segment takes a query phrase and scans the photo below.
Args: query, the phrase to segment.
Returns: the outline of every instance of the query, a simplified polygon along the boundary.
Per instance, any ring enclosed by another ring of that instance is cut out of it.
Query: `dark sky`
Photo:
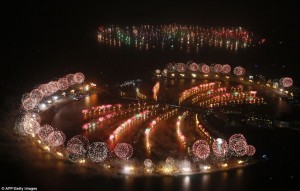
[[[243,1],[230,0],[222,1],[211,0],[185,1],[140,1],[134,3],[130,1],[124,1],[120,2],[114,1],[74,1],[46,0],[44,1],[24,1],[20,2],[10,1],[7,6],[9,11],[5,19],[8,23],[9,29],[16,39],[20,40],[25,38],[29,35],[36,36],[43,35],[52,32],[62,33],[69,28],[79,31],[83,29],[96,27],[100,24],[127,24],[150,23],[193,23],[205,25],[222,25],[243,26],[262,33],[267,33],[271,31],[279,33],[283,36],[287,33],[298,34],[295,30],[298,22],[296,18],[298,10],[296,3],[289,0],[263,1],[261,0]]]
[[[123,25],[127,24],[154,23],[174,23],[172,22],[187,24],[192,23],[211,26],[243,26],[256,33],[268,38],[272,38],[276,41],[290,41],[292,45],[296,44],[295,40],[299,33],[297,28],[297,12],[299,12],[297,6],[290,1],[283,0],[275,1],[263,1],[259,0],[245,1],[218,1],[214,0],[200,1],[138,1],[138,3],[127,1],[118,2],[114,1],[109,1],[105,2],[101,0],[92,2],[80,1],[44,0],[46,1],[25,1],[19,2],[11,1],[3,7],[9,9],[8,14],[4,17],[8,26],[6,28],[8,32],[9,44],[7,47],[8,55],[7,65],[6,65],[10,74],[19,63],[23,63],[23,69],[34,66],[30,59],[26,59],[33,51],[37,51],[49,45],[59,49],[61,44],[70,44],[78,42],[86,37],[93,41],[95,40],[96,30],[98,25],[113,24],[119,24]],[[94,31],[95,34],[90,33],[87,37],[87,31]],[[46,55],[50,58],[52,55]]]
[[[208,25],[220,24],[223,25],[246,25],[246,27],[254,27],[263,29],[289,27],[288,25],[292,26],[296,19],[297,7],[290,2],[285,0],[273,1],[268,2],[259,0],[247,1],[230,1],[232,0],[222,1],[211,0],[203,1],[160,1],[138,1],[138,3],[133,3],[129,1],[116,2],[112,1],[105,2],[101,1],[88,2],[84,1],[79,2],[54,0],[52,1],[47,0],[45,1],[30,2],[25,1],[20,4],[12,2],[9,6],[11,11],[9,18],[14,29],[18,29],[22,30],[27,29],[33,31],[38,29],[42,30],[59,26],[69,27],[73,26],[75,28],[79,26],[91,26],[103,23],[129,24],[132,23],[161,23],[163,22],[168,23],[172,22],[183,23],[194,23]]]

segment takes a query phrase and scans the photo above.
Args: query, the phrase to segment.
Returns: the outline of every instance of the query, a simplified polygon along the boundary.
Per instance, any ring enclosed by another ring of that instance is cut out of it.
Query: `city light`
[[[251,45],[252,40],[252,36],[250,32],[240,27],[233,28],[219,27],[207,27],[196,25],[186,25],[171,24],[167,25],[151,25],[129,26],[118,26],[114,25],[106,26],[101,26],[101,30],[98,31],[98,42],[112,46],[116,46],[120,47],[127,46],[132,46],[138,49],[147,49],[159,47],[175,49],[173,48],[176,47],[188,46],[191,48],[197,48],[207,46],[218,48],[226,48],[234,51],[246,48]],[[216,68],[221,70],[223,68]]]
[[[206,126],[205,115],[212,108],[241,104],[258,104],[263,103],[263,98],[257,96],[257,90],[248,90],[241,84],[225,86],[222,77],[222,72],[224,65],[216,64],[205,69],[216,73],[209,78],[219,77],[222,81],[199,83],[186,89],[182,88],[180,92],[176,93],[179,104],[167,104],[158,102],[158,91],[164,95],[165,84],[157,81],[153,87],[153,99],[142,99],[141,91],[152,92],[141,86],[131,85],[134,94],[130,94],[130,90],[121,90],[128,95],[135,95],[135,100],[131,102],[125,102],[110,104],[102,104],[81,109],[82,118],[86,122],[82,125],[83,135],[76,135],[68,140],[63,132],[48,124],[40,125],[42,119],[38,112],[32,108],[36,106],[44,111],[54,104],[61,104],[55,100],[70,100],[69,95],[77,93],[79,87],[94,87],[93,83],[75,88],[61,98],[56,94],[42,95],[40,90],[31,91],[31,101],[24,101],[24,107],[26,111],[18,126],[25,135],[35,139],[44,150],[54,154],[58,157],[80,164],[89,164],[107,162],[105,169],[120,169],[123,174],[135,174],[143,168],[142,172],[150,174],[189,174],[204,171],[236,168],[244,166],[244,160],[251,161],[251,156],[255,155],[257,149],[248,143],[244,135],[238,133],[224,138],[224,134],[216,137],[216,133]],[[157,136],[161,136],[169,128],[169,134],[163,136],[167,139],[169,135],[177,137],[177,142],[173,143],[178,145],[178,151],[186,154],[184,159],[168,157],[165,161],[158,161],[152,162],[152,157],[157,155],[160,145]],[[141,167],[138,161],[134,167],[128,163],[135,161],[136,147],[144,147],[146,152],[144,162]],[[90,143],[86,136],[95,132],[99,132],[103,130],[107,131],[103,142],[98,141]],[[194,71],[202,67],[193,62],[187,66]],[[66,80],[72,84],[76,83],[73,75],[67,75]],[[135,136],[144,137],[144,142],[140,142],[137,146]],[[180,63],[179,71],[186,71],[184,63]],[[192,110],[193,105],[201,109],[203,113]],[[198,75],[192,72],[190,76]],[[117,164],[113,161],[123,161]],[[196,133],[189,133],[192,129]],[[240,68],[238,72],[245,71]],[[47,105],[41,101],[46,100]],[[204,160],[206,165],[202,166]],[[189,160],[190,156],[194,160]],[[40,103],[36,104],[38,99]]]

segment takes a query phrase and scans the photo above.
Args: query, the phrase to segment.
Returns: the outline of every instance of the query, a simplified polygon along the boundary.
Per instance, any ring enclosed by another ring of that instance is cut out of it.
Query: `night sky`
[[[24,57],[28,56],[28,49],[40,49],[46,44],[52,43],[54,47],[58,47],[60,43],[74,43],[76,39],[80,39],[85,35],[87,30],[96,30],[98,25],[105,24],[119,24],[123,25],[127,24],[160,23],[178,23],[208,25],[209,26],[242,26],[263,36],[270,37],[276,41],[295,41],[299,30],[296,30],[297,22],[297,6],[293,3],[289,1],[262,1],[258,0],[250,1],[220,1],[210,0],[208,1],[182,1],[178,2],[172,1],[140,1],[136,3],[128,1],[117,2],[113,1],[109,2],[98,1],[94,2],[52,1],[34,1],[10,2],[7,6],[9,11],[4,19],[8,26],[4,29],[9,32],[8,61],[9,65],[14,65],[23,61],[24,65],[29,66],[34,65],[34,63],[24,63]],[[91,34],[88,38],[94,38]]]
[[[51,59],[51,56],[55,56],[67,51],[62,45],[66,46],[80,46],[81,40],[89,40],[94,43],[98,25],[113,24],[125,25],[128,24],[141,24],[174,23],[195,24],[213,26],[242,26],[267,39],[269,43],[277,43],[284,40],[284,51],[295,51],[299,32],[296,28],[297,24],[297,6],[293,3],[289,1],[219,1],[212,0],[208,1],[165,1],[161,2],[153,1],[141,1],[134,3],[129,1],[115,2],[116,1],[109,2],[97,1],[93,2],[53,1],[33,1],[11,2],[6,6],[9,11],[4,19],[7,26],[5,30],[9,34],[2,38],[9,39],[7,49],[8,55],[4,68],[7,73],[0,78],[10,79],[12,74],[16,77],[20,76],[26,78],[30,76],[24,74],[30,66],[32,72],[39,72],[39,70],[34,68],[39,67],[45,61],[40,59],[36,59],[37,54],[51,54],[42,56]],[[292,63],[297,60],[298,56],[293,54],[287,54]],[[16,75],[15,71],[17,66],[23,70]]]
[[[140,1],[137,3],[130,3],[130,1],[114,2],[116,1],[106,2],[99,1],[91,3],[89,2],[54,1],[32,2],[12,3],[10,6],[11,12],[9,15],[11,29],[25,33],[19,37],[25,37],[30,34],[34,36],[46,35],[52,31],[58,33],[66,30],[66,28],[77,29],[80,27],[94,27],[100,24],[127,24],[150,23],[170,23],[174,22],[181,23],[193,23],[205,25],[240,25],[262,31],[271,30],[282,30],[282,32],[288,31],[296,22],[297,7],[288,1],[232,1],[219,1],[212,0],[208,1],[183,1],[179,2],[171,1],[164,1],[160,2],[154,1]]]

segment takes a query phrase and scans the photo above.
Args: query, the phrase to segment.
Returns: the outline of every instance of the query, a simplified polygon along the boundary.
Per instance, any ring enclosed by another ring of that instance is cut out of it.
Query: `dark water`
[[[278,10],[287,8],[278,4],[258,3],[253,2],[243,11],[238,11],[237,16],[232,8],[242,10],[245,5],[233,4],[227,13],[230,17],[224,17],[225,13],[219,15],[215,12],[209,15],[203,14],[194,5],[174,5],[173,9],[168,9],[170,5],[164,2],[163,8],[157,11],[157,15],[153,14],[154,4],[146,9],[146,16],[141,16],[145,7],[141,3],[138,7],[114,4],[108,7],[99,4],[86,6],[56,2],[52,3],[24,3],[17,6],[13,5],[12,13],[9,17],[11,21],[9,28],[11,40],[8,48],[8,58],[0,79],[1,89],[1,100],[0,169],[1,178],[0,186],[38,186],[39,190],[193,190],[300,190],[299,171],[300,167],[298,158],[300,131],[284,129],[249,129],[241,128],[236,130],[246,134],[248,139],[255,145],[260,145],[259,156],[266,155],[269,160],[241,169],[224,172],[186,177],[109,177],[100,175],[93,170],[55,159],[36,147],[31,142],[15,136],[12,131],[13,125],[16,118],[21,96],[24,92],[29,91],[38,83],[44,83],[68,73],[80,71],[87,75],[87,79],[102,84],[138,78],[146,79],[150,78],[154,69],[163,67],[170,62],[184,62],[192,60],[198,62],[229,64],[233,66],[242,65],[251,72],[262,73],[267,79],[291,76],[299,87],[300,81],[298,75],[300,70],[298,65],[299,55],[296,51],[296,43],[287,44],[296,32],[288,30],[289,25],[285,24],[287,18],[296,18],[291,10],[284,16],[277,14]],[[185,22],[209,25],[218,24],[244,26],[266,37],[268,43],[263,47],[255,47],[234,53],[217,49],[204,49],[198,52],[152,50],[148,51],[139,51],[129,48],[119,50],[99,45],[97,41],[97,25],[111,22],[118,24],[134,22],[144,23],[148,21],[152,23],[163,22]],[[216,11],[221,11],[226,8],[218,4]],[[209,14],[204,8],[200,8],[203,12]],[[284,39],[283,45],[278,43]],[[181,10],[184,14],[178,14]]]

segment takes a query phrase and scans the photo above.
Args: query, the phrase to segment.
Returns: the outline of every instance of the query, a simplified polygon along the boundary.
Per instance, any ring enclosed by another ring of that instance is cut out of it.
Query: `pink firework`
[[[156,69],[155,72],[156,74],[160,74],[162,72],[158,69]]]
[[[106,143],[104,142],[95,142],[91,144],[90,144],[88,148],[88,153],[89,159],[93,162],[101,162],[105,160],[107,158],[108,154],[108,148]]]
[[[77,135],[70,139],[67,144],[67,156],[71,161],[76,162],[80,160],[85,158],[88,148],[89,143],[88,139],[81,135]]]
[[[32,99],[36,99],[38,103],[39,102],[43,99],[43,97],[44,95],[42,91],[38,89],[35,89],[31,91],[30,96]]]
[[[254,146],[250,145],[248,145],[247,150],[247,155],[249,156],[253,156],[255,154],[256,150]]]
[[[61,90],[61,85],[59,81],[55,81],[56,84],[58,89],[57,88],[57,92],[59,90]]]
[[[41,118],[38,113],[32,112],[27,112],[24,116],[25,119],[33,119],[36,120],[39,124],[41,122]]]
[[[53,90],[52,83],[50,82],[46,84],[47,94],[44,96],[49,96],[54,93],[54,88]]]
[[[227,64],[226,64],[222,66],[222,73],[226,74],[230,73],[231,69],[231,66]]]
[[[87,148],[89,144],[89,142],[87,138],[81,135],[77,135],[75,136],[68,141],[67,146],[67,147],[71,148],[71,145],[74,145],[79,144],[83,146],[85,150],[86,148],[87,150]]]
[[[199,70],[199,65],[195,63],[193,63],[189,65],[189,70],[194,71],[195,72]]]
[[[57,81],[51,81],[50,84],[52,88],[52,93],[53,93],[57,92],[60,88],[60,83]]]
[[[292,78],[288,77],[286,77],[282,79],[282,86],[284,87],[288,87],[292,86],[293,82]]]
[[[37,133],[39,130],[40,126],[39,122],[33,119],[29,118],[25,118],[24,123],[24,131],[28,134],[32,135],[33,133],[33,135]]]
[[[168,71],[167,69],[164,69],[162,73],[163,76],[166,77],[167,77]]]
[[[201,159],[205,159],[209,156],[210,152],[210,148],[208,143],[204,140],[199,140],[195,142],[192,147],[192,150],[195,156]]]
[[[238,66],[234,68],[234,74],[238,76],[245,75],[246,72],[244,68],[240,66]]]
[[[22,104],[26,99],[31,98],[30,95],[30,93],[24,93],[22,96],[21,100]]]
[[[79,72],[75,74],[74,77],[74,81],[79,84],[83,83],[85,79],[85,77],[83,73]]]
[[[48,91],[47,86],[46,84],[43,84],[39,86],[38,89],[42,92],[44,96],[48,95]]]
[[[186,65],[183,63],[178,63],[176,66],[176,70],[179,72],[185,72],[186,70]]]
[[[204,64],[203,66],[202,64],[201,71],[206,74],[210,72],[210,67],[208,65]]]
[[[58,81],[60,85],[60,90],[67,90],[69,86],[68,82],[66,78],[60,78]]]
[[[131,145],[127,143],[118,143],[114,149],[114,152],[116,155],[118,157],[125,160],[125,159],[129,159],[132,155],[133,153],[133,149]]]
[[[215,64],[214,67],[214,72],[216,73],[220,73],[222,70],[222,65],[220,64]]]
[[[66,79],[69,85],[71,85],[75,84],[74,75],[72,74],[68,74],[66,77]]]
[[[217,157],[225,157],[228,151],[228,142],[227,144],[226,140],[219,138],[215,140],[214,141],[212,145],[212,149],[214,153]]]
[[[46,124],[42,126],[41,126],[37,134],[41,141],[46,142],[47,142],[47,139],[49,135],[53,132],[54,132],[54,131],[53,127],[47,124]]]
[[[171,157],[167,157],[165,161],[167,164],[171,165],[175,165],[176,162],[174,158]]]
[[[169,63],[167,66],[168,73],[169,72],[174,72],[176,68],[175,67],[172,63]]]
[[[133,29],[133,33],[136,37],[138,34],[138,30],[137,29]]]
[[[240,157],[240,156],[244,156],[247,152],[248,145],[247,144],[245,137],[241,134],[235,134],[231,136],[229,140],[229,149],[232,151],[233,155]]]
[[[49,145],[49,146],[56,147],[61,145],[65,142],[65,138],[66,138],[63,132],[59,131],[52,131],[54,132],[50,133],[47,139],[47,141]]]
[[[154,165],[151,159],[145,159],[144,162],[144,166],[147,168],[152,168]]]
[[[27,111],[28,111],[34,108],[37,104],[37,103],[36,99],[28,98],[26,99],[22,102],[22,104],[23,108]]]

